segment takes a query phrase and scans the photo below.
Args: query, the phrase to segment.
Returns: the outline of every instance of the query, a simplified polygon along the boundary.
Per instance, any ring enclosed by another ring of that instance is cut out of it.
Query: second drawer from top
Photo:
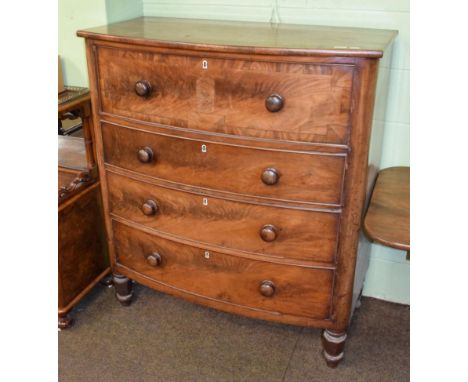
[[[275,201],[315,203],[330,206],[341,206],[342,190],[346,158],[346,154],[333,154],[264,148],[185,138],[177,136],[166,135],[102,122],[102,131],[105,162],[114,166],[141,173],[148,176],[184,185],[261,198]]]

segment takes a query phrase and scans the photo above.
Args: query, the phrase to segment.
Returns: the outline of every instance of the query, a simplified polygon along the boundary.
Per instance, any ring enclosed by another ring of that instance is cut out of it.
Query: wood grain
[[[91,284],[95,282],[96,278],[108,268],[108,261],[105,249],[103,245],[102,219],[99,206],[100,202],[100,196],[99,183],[95,183],[78,194],[74,198],[61,206],[58,217],[58,255],[59,293],[58,299],[59,303],[59,311],[70,310],[72,301]]]
[[[280,265],[272,263],[253,260],[212,252],[208,255],[201,249],[175,243],[128,227],[122,224],[113,222],[117,254],[117,262],[167,287],[173,288],[173,294],[193,294],[207,298],[251,308],[319,319],[326,319],[329,313],[333,271],[329,270]],[[271,298],[265,297],[259,292],[263,280],[270,280],[276,285],[276,291]],[[146,257],[155,251],[160,252],[162,259],[162,266],[156,267],[147,264]]]
[[[85,144],[83,138],[68,136],[64,136],[58,135],[58,166],[70,169],[81,170],[87,170],[86,149]]]
[[[367,175],[378,59],[389,48],[397,32],[319,27],[172,19],[143,18],[80,32],[86,38],[88,64],[96,130],[97,157],[103,184],[105,216],[113,271],[150,287],[214,308],[251,317],[286,323],[324,328],[324,346],[327,363],[333,367],[341,360],[354,298],[362,288],[362,278],[355,283],[358,241],[366,196],[366,187],[375,171]],[[317,264],[316,259],[330,260],[331,232],[338,235],[334,242],[337,251],[333,263]],[[267,227],[259,247],[255,241],[260,233],[258,226]],[[331,219],[340,217],[336,231],[328,230]],[[208,206],[203,206],[203,197],[208,198]],[[377,130],[376,141],[383,135]]]
[[[184,238],[261,255],[300,260],[311,260],[327,263],[334,263],[339,217],[337,213],[311,212],[292,209],[268,207],[249,203],[240,203],[218,198],[209,197],[199,194],[178,191],[137,181],[109,172],[107,176],[110,193],[109,202],[111,213],[157,230]],[[270,242],[263,241],[260,234],[261,227],[269,224],[275,225],[278,230],[278,237]],[[147,201],[152,201],[157,204],[157,212],[153,215],[148,216],[144,214],[142,208]]]
[[[407,251],[410,251],[410,167],[392,167],[379,172],[372,195],[370,204],[366,214],[363,227],[366,233],[370,239],[377,242],[390,247]]]
[[[94,28],[78,31],[78,36],[99,40],[124,42],[134,45],[146,45],[179,49],[186,47],[203,51],[240,52],[254,54],[307,55],[332,56],[370,57],[377,58],[382,56],[383,51],[397,35],[398,31],[358,28],[302,25],[281,23],[277,24],[253,22],[225,21],[148,17],[144,17]]]
[[[226,134],[297,141],[347,143],[353,69],[352,65],[327,65],[299,63],[262,62],[174,55],[105,47],[100,47],[97,54],[100,73],[101,108],[104,112],[131,118],[192,129],[205,130]],[[271,113],[264,104],[268,96],[279,94],[284,99],[284,106],[279,112]],[[139,97],[134,86],[142,80],[152,85],[151,95]]]
[[[269,199],[314,202],[340,206],[341,200],[341,192],[345,161],[345,157],[341,155],[322,155],[303,152],[288,152],[260,149],[244,146],[238,147],[226,144],[206,142],[156,134],[139,130],[107,124],[102,125],[105,162],[116,166],[145,174],[153,177],[165,179],[178,183],[254,196],[261,196]],[[265,185],[260,178],[266,168],[276,168],[281,175],[278,184],[271,186]],[[155,155],[155,160],[150,163],[142,163],[138,160],[137,153],[142,147],[151,147]],[[202,152],[202,145],[206,145],[206,152]]]
[[[335,332],[347,332],[351,317],[357,256],[357,251],[367,187],[368,154],[372,123],[373,109],[376,85],[376,77],[378,66],[377,60],[360,60],[354,81],[353,100],[354,108],[350,144],[352,148],[349,156],[344,191],[344,205],[340,227],[338,246],[337,266],[334,290],[333,317],[335,322],[332,328]],[[357,290],[361,290],[362,285],[356,285]]]

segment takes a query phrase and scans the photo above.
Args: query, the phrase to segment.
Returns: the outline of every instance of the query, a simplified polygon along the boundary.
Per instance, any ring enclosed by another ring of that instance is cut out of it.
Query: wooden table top
[[[370,239],[381,244],[394,248],[409,251],[410,249],[410,167],[391,167],[383,170],[379,172],[368,209],[364,221],[364,230]]]
[[[70,169],[83,171],[87,169],[86,152],[85,144],[84,139],[79,137],[66,136],[62,136],[58,135],[58,166],[61,167]]]
[[[280,54],[284,52],[299,54],[338,55],[342,56],[369,57],[380,58],[385,49],[399,33],[394,30],[390,30],[290,24],[281,23],[277,24],[256,22],[206,20],[152,17],[142,17],[130,20],[78,31],[78,36],[109,41],[116,41],[164,47],[188,47],[192,49],[207,50],[211,49],[229,51],[234,47],[235,52]]]
[[[75,108],[79,105],[86,102],[90,102],[90,94],[88,88],[80,87],[65,86],[66,90],[62,93],[58,94],[58,112],[63,113],[71,110]]]

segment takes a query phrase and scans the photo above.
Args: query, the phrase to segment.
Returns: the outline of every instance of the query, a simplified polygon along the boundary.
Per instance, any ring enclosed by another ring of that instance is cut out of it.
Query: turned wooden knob
[[[273,168],[266,168],[262,173],[261,178],[264,184],[269,185],[274,185],[278,183],[280,175],[279,174],[277,170]]]
[[[284,105],[284,101],[283,97],[277,94],[272,94],[265,99],[265,105],[268,111],[272,112],[276,112],[280,111],[283,107]]]
[[[142,163],[148,163],[152,162],[154,158],[154,154],[152,149],[149,147],[144,147],[140,149],[139,149],[137,154],[138,160]]]
[[[266,297],[271,297],[274,295],[275,291],[275,286],[273,282],[269,280],[266,280],[262,282],[259,289],[261,294]]]
[[[138,96],[147,98],[151,93],[152,91],[152,87],[148,80],[140,80],[135,83],[135,91]]]
[[[147,256],[146,260],[148,264],[154,267],[156,267],[160,266],[162,262],[162,258],[160,254],[157,252],[153,252]]]
[[[262,227],[260,231],[260,235],[262,239],[263,240],[267,242],[271,242],[275,240],[277,238],[278,234],[278,230],[274,225],[268,224]]]
[[[147,200],[142,206],[142,210],[144,214],[144,215],[149,216],[155,215],[158,212],[159,208],[158,204],[155,201],[151,200]]]

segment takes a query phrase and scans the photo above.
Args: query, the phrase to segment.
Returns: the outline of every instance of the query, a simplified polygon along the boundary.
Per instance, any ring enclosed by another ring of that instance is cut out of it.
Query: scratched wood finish
[[[334,263],[339,213],[313,212],[291,209],[270,207],[246,203],[242,203],[190,193],[178,191],[141,182],[108,172],[109,202],[111,213],[144,225],[156,230],[197,241],[267,256],[330,263]],[[270,242],[264,241],[259,234],[264,225],[274,225],[277,229],[277,238]],[[157,205],[153,215],[145,216],[142,206],[149,201],[154,201]]]
[[[183,56],[101,47],[98,51],[98,63],[100,70],[101,107],[104,112],[163,124],[235,135],[288,140],[334,143],[346,143],[348,134],[353,65],[333,65],[263,62]],[[269,112],[265,105],[266,98],[274,94],[280,95],[284,101],[284,107],[278,112]],[[148,81],[152,88],[150,95],[145,97],[137,96],[134,85],[141,80]]]
[[[341,192],[345,160],[343,155],[324,155],[267,150],[258,150],[251,147],[237,147],[227,144],[184,139],[156,134],[104,123],[102,129],[105,162],[126,169],[183,184],[279,200],[292,200],[339,205],[341,201]],[[274,185],[265,185],[260,177],[266,168],[275,168],[280,174],[278,183]],[[154,152],[155,158],[151,163],[141,163],[137,156],[138,150],[147,146]],[[206,152],[202,151],[202,145],[206,145]]]
[[[251,308],[319,319],[328,318],[333,279],[333,270],[288,266],[227,255],[210,251],[208,259],[204,250],[163,239],[129,227],[119,223],[114,222],[117,263],[130,267],[135,271],[174,289],[175,294],[194,294],[227,303],[236,304]],[[264,280],[270,280],[275,285],[275,291],[272,297],[265,297],[258,291]],[[155,267],[148,264],[146,257],[153,252],[158,252],[162,259],[161,265]]]
[[[364,229],[370,239],[387,246],[408,251],[410,250],[410,167],[391,167],[383,170],[379,172],[373,192],[371,200],[364,222]]]

